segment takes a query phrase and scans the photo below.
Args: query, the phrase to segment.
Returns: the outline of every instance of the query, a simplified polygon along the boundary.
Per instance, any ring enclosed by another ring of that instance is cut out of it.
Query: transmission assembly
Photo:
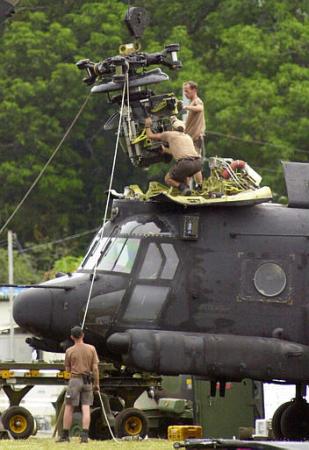
[[[160,153],[161,143],[147,140],[144,124],[145,118],[151,115],[153,122],[153,130],[158,133],[171,129],[170,117],[179,113],[182,104],[172,92],[158,95],[147,86],[169,80],[169,76],[165,73],[159,67],[147,70],[148,66],[161,65],[173,70],[181,69],[181,63],[178,59],[179,44],[166,45],[163,51],[155,53],[142,53],[139,39],[148,23],[148,17],[146,12],[143,8],[131,7],[126,14],[125,21],[130,33],[135,39],[134,43],[122,44],[119,48],[119,54],[105,59],[96,63],[86,59],[82,60],[77,63],[78,68],[86,71],[87,75],[83,80],[87,85],[94,85],[91,90],[92,93],[107,93],[109,102],[117,106],[117,110],[106,122],[104,126],[105,130],[117,129],[120,121],[120,141],[122,148],[128,155],[133,165],[139,167],[147,167],[154,163],[170,161],[170,155]]]

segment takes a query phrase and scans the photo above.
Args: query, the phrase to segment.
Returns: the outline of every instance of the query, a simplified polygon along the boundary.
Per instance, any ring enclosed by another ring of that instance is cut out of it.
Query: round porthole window
[[[272,263],[263,263],[256,271],[254,277],[254,283],[255,287],[259,293],[265,296],[269,297],[273,297],[278,295],[285,289],[286,285],[286,275],[284,271],[278,264]]]

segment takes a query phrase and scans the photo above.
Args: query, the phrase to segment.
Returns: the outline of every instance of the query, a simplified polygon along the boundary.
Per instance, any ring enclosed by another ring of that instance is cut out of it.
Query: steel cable
[[[2,233],[9,224],[21,207],[26,200],[41,178],[61,147],[63,143],[71,131],[84,109],[92,93],[89,93],[84,102],[80,108],[74,119],[69,127],[58,145],[42,169],[22,199],[16,207],[13,212],[9,217],[0,230],[0,236]]]

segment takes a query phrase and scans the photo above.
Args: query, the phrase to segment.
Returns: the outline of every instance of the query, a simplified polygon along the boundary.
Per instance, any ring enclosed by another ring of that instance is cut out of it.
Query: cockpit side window
[[[123,317],[125,321],[152,320],[156,320],[166,300],[169,293],[170,289],[169,287],[159,286],[154,286],[144,285],[140,284],[135,286],[131,296],[129,305]]]
[[[140,279],[157,279],[159,278],[167,280],[171,280],[174,278],[179,262],[179,258],[173,245],[169,243],[150,243],[148,248],[146,254],[139,276]]]
[[[143,265],[140,272],[139,278],[148,279],[154,279],[158,278],[159,273],[162,262],[162,258],[159,249],[157,245],[153,243],[150,243],[147,251]]]
[[[179,258],[173,245],[168,243],[162,243],[161,246],[162,249],[165,257],[165,264],[162,271],[161,276],[162,279],[168,279],[172,280],[174,278],[179,262]]]

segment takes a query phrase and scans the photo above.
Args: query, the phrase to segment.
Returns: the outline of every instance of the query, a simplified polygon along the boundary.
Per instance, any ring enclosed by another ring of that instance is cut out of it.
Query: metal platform
[[[36,385],[66,385],[71,375],[64,370],[64,366],[62,362],[48,363],[42,361],[30,363],[19,363],[7,361],[9,362],[0,362],[0,389],[2,388],[9,400],[11,406],[17,406],[26,394]],[[101,389],[108,395],[116,395],[124,399],[126,406],[132,406],[139,395],[146,390],[156,387],[157,389],[161,384],[161,377],[155,376],[148,374],[134,373],[130,373],[125,370],[118,370],[111,364],[99,364],[100,382]],[[16,386],[24,386],[17,390]]]

